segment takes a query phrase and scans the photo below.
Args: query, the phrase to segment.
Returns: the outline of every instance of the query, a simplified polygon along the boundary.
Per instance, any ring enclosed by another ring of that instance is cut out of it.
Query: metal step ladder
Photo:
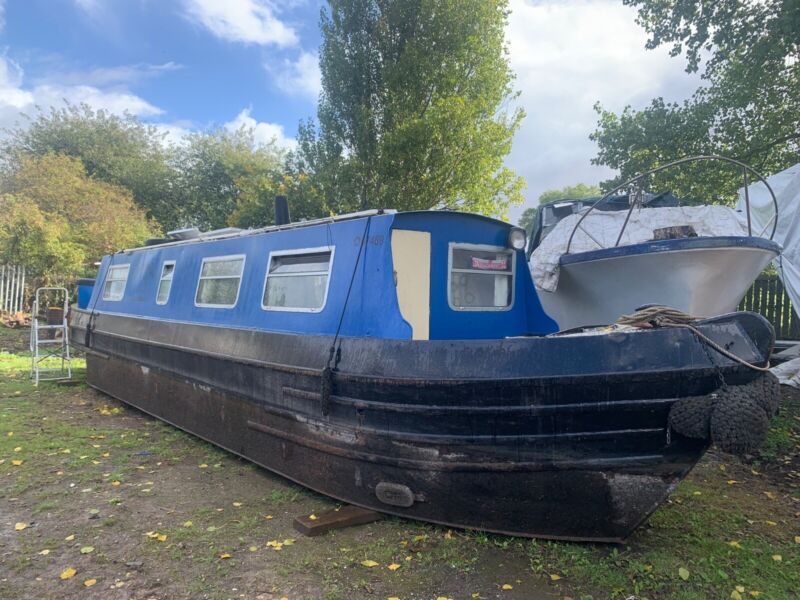
[[[41,381],[50,381],[70,379],[72,374],[67,322],[67,315],[69,296],[67,289],[62,287],[43,287],[36,290],[32,309],[30,346],[31,354],[31,376],[36,386]]]

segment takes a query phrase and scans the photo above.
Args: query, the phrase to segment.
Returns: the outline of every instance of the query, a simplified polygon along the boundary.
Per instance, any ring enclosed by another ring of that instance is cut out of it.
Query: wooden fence
[[[777,275],[761,275],[756,280],[739,305],[739,309],[756,312],[764,316],[774,326],[777,340],[800,340],[800,319],[795,311],[782,283]]]
[[[9,312],[13,313],[25,310],[26,306],[25,281],[26,275],[24,266],[14,265],[0,265],[0,312]]]

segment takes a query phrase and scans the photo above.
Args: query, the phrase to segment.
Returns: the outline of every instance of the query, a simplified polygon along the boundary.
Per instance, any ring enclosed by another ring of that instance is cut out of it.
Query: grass
[[[800,403],[792,403],[773,424],[766,447],[750,465],[723,455],[710,454],[624,546],[539,541],[444,528],[391,517],[365,527],[328,533],[323,538],[302,538],[290,528],[294,516],[333,507],[336,503],[256,468],[220,450],[86,388],[43,384],[34,389],[27,376],[29,356],[0,352],[0,511],[13,528],[14,520],[31,523],[24,531],[0,534],[12,539],[0,567],[0,597],[60,598],[86,595],[79,577],[93,575],[104,587],[122,585],[130,596],[229,598],[233,583],[247,598],[270,593],[275,597],[327,599],[473,597],[511,599],[549,597],[599,600],[609,598],[697,600],[707,598],[795,598],[800,587],[800,505],[795,467],[800,450]],[[80,570],[74,584],[57,578],[66,564]],[[83,556],[77,550],[88,543],[96,550]],[[294,540],[277,551],[267,543]],[[145,535],[151,531],[167,536],[163,542]],[[379,563],[374,569],[363,566],[365,559]],[[144,562],[142,569],[119,566]],[[515,589],[502,591],[505,582]]]

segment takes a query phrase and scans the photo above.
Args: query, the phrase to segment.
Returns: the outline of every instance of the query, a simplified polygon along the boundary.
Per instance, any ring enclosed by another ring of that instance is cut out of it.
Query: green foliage
[[[552,201],[564,199],[576,199],[589,198],[601,195],[600,187],[596,185],[589,185],[582,183],[558,189],[547,190],[540,195],[538,199],[539,205]],[[538,207],[528,207],[522,214],[519,220],[519,226],[524,228],[530,234],[533,228],[535,221]]]
[[[181,220],[182,208],[176,200],[172,184],[173,172],[169,165],[170,151],[164,144],[163,135],[153,127],[142,123],[131,115],[119,116],[81,104],[67,106],[61,109],[51,109],[49,113],[40,113],[25,126],[8,132],[8,136],[0,148],[0,154],[5,158],[3,166],[5,171],[13,171],[19,168],[20,161],[27,156],[43,157],[49,154],[61,154],[79,158],[83,163],[89,176],[101,181],[122,186],[130,190],[136,203],[167,228],[171,228]]]
[[[768,175],[797,162],[800,149],[800,20],[800,3],[786,1],[697,3],[691,0],[623,0],[639,10],[638,22],[650,33],[648,48],[669,44],[673,55],[686,54],[688,71],[698,70],[708,55],[703,73],[704,85],[689,99],[682,103],[669,103],[657,97],[644,110],[636,111],[627,106],[619,116],[596,105],[599,118],[597,130],[590,137],[598,143],[599,151],[593,162],[621,170],[619,178],[603,184],[606,189],[643,171],[680,157],[695,154],[719,154],[740,159]],[[655,190],[672,189],[675,193],[698,201],[733,202],[736,189],[743,183],[739,173],[717,164],[707,164],[655,177],[648,187]]]
[[[323,88],[318,109],[318,124],[303,123],[299,133],[301,163],[308,169],[327,206],[336,212],[375,207],[393,207],[406,210],[446,207],[502,215],[510,204],[521,202],[522,179],[503,166],[503,159],[510,150],[512,138],[524,115],[507,106],[515,97],[504,45],[504,30],[508,13],[506,0],[411,0],[403,3],[384,0],[331,0],[329,9],[321,14],[323,40],[320,58]]]
[[[104,255],[125,247],[139,245],[143,240],[156,234],[157,228],[146,219],[144,212],[135,205],[130,192],[121,187],[90,178],[80,160],[69,156],[46,155],[42,157],[23,156],[19,158],[15,172],[5,174],[0,183],[0,212],[4,217],[0,223],[0,261],[25,265],[32,275],[44,283],[60,282],[83,273]]]

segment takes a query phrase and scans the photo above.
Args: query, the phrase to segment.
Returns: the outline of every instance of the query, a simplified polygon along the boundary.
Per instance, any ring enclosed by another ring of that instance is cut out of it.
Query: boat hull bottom
[[[526,537],[603,542],[621,542],[660,505],[706,449],[699,445],[694,460],[606,469],[516,469],[513,461],[489,470],[478,465],[473,469],[437,470],[433,461],[430,468],[407,468],[368,459],[355,459],[345,453],[331,453],[313,443],[314,433],[309,426],[308,438],[280,434],[290,427],[250,400],[222,393],[206,385],[116,357],[89,353],[87,357],[87,381],[92,387],[317,492],[351,504],[394,515],[446,525]]]

